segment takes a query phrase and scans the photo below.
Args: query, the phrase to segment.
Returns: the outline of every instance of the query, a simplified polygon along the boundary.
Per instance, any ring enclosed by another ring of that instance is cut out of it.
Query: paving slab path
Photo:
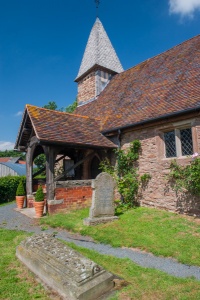
[[[180,278],[193,277],[200,281],[200,267],[194,266],[185,265],[177,262],[176,260],[168,258],[154,256],[153,254],[147,253],[137,250],[126,248],[113,248],[112,246],[108,245],[101,244],[94,242],[92,238],[83,236],[76,234],[72,234],[65,230],[59,229],[50,228],[44,231],[51,234],[56,232],[56,237],[57,237],[68,242],[72,242],[79,246],[94,250],[102,254],[111,255],[120,258],[128,258],[137,264],[143,267],[157,269],[175,277],[182,277]],[[43,227],[39,225],[37,220],[29,217],[28,216],[17,211],[15,211],[16,204],[13,203],[8,205],[0,207],[0,228],[4,228],[12,230],[20,230],[28,232],[33,232],[38,234],[44,232]]]

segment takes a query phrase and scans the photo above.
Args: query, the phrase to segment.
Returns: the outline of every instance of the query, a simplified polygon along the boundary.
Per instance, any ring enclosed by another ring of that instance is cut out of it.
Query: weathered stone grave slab
[[[85,257],[61,242],[51,235],[45,234],[44,233],[39,235],[35,235],[26,239],[17,247],[16,252],[17,257],[34,273],[44,282],[54,290],[58,292],[64,300],[92,300],[97,298],[106,292],[112,289],[114,285],[113,278],[114,280],[114,275],[108,272],[98,265],[89,259],[85,258]]]
[[[101,172],[96,178],[97,179],[92,180],[92,187],[93,191],[92,196],[92,205],[91,205],[89,218],[85,219],[84,220],[84,224],[87,225],[95,225],[112,221],[118,219],[118,217],[114,216],[114,192],[116,185],[116,183],[112,176],[105,172]]]

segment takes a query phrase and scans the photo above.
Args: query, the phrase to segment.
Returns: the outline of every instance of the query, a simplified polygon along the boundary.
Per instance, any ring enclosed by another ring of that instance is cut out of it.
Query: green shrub
[[[111,165],[108,159],[106,159],[100,163],[100,169],[103,171],[108,173],[116,179],[117,185],[118,190],[121,195],[122,199],[122,206],[118,209],[127,209],[127,207],[132,207],[138,205],[137,199],[138,191],[141,184],[144,188],[147,184],[151,177],[150,174],[143,174],[140,179],[138,172],[137,161],[138,161],[141,148],[141,144],[139,140],[135,140],[130,143],[130,147],[126,150],[118,149],[114,150],[116,156],[117,162],[115,166]]]
[[[10,176],[1,177],[0,180],[0,203],[4,203],[15,200],[16,191],[20,181],[22,181],[25,187],[26,177],[24,176],[12,176],[8,175]]]
[[[17,186],[16,196],[24,196],[25,195],[25,191],[24,186],[22,181],[20,181],[18,187]]]
[[[40,185],[36,192],[35,199],[36,202],[39,202],[44,201],[44,195],[43,190],[41,185]]]
[[[188,166],[182,166],[178,164],[176,160],[172,160],[170,167],[169,180],[173,188],[177,191],[182,191],[186,190],[188,192],[193,195],[200,196],[200,158],[198,157],[193,156],[193,159]]]

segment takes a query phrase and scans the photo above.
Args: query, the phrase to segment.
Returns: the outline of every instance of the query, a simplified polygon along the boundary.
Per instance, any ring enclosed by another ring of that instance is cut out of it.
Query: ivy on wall
[[[169,180],[174,190],[179,191],[183,191],[185,190],[191,194],[195,195],[200,196],[200,158],[199,158],[197,153],[196,153],[192,156],[192,160],[190,164],[186,166],[182,166],[178,164],[176,160],[173,160],[170,165],[170,167]]]
[[[118,149],[114,150],[116,156],[117,162],[115,166],[112,166],[108,159],[104,160],[100,165],[101,170],[110,174],[114,177],[117,183],[118,190],[121,195],[121,201],[123,204],[127,204],[128,207],[132,207],[137,205],[137,198],[139,187],[142,183],[142,185],[148,182],[151,177],[150,174],[144,174],[140,177],[138,173],[137,162],[139,158],[139,152],[141,148],[141,144],[139,140],[135,140],[130,143],[130,147],[126,150]]]

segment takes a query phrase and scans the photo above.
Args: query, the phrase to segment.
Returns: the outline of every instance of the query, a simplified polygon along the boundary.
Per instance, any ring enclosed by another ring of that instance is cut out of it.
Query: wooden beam
[[[23,128],[22,132],[23,130],[23,134],[25,132],[31,132],[32,130],[32,128]]]
[[[33,174],[33,178],[40,174],[44,171],[45,171],[46,167],[45,167],[41,169],[40,170]]]
[[[46,170],[46,167],[43,167],[42,169],[33,174],[33,178],[38,175],[42,173],[42,172]],[[64,155],[62,156],[55,161],[55,163],[56,163],[65,158],[66,155]]]
[[[67,173],[71,171],[71,170],[76,168],[84,162],[89,159],[94,155],[94,150],[93,152],[89,154],[84,158],[78,162],[74,165],[68,168],[65,172],[60,175],[57,176],[54,180],[54,181],[58,181],[60,179],[65,175],[67,175]]]
[[[32,169],[31,153],[31,149],[32,148],[28,147],[26,155],[26,187],[27,195],[32,195],[32,171],[33,167]]]
[[[26,148],[25,146],[19,146],[17,150],[20,151],[25,152]],[[14,150],[15,150],[15,149],[14,148]]]
[[[20,145],[22,138],[23,133],[23,129],[26,123],[28,116],[27,109],[24,114],[24,116],[21,127],[20,128],[19,136],[16,144],[17,144],[19,148],[20,146]]]
[[[54,174],[55,156],[55,152],[53,147],[47,147],[46,158],[46,179],[47,197],[47,204],[49,200],[53,200],[54,198]],[[48,206],[47,209],[48,211]]]

